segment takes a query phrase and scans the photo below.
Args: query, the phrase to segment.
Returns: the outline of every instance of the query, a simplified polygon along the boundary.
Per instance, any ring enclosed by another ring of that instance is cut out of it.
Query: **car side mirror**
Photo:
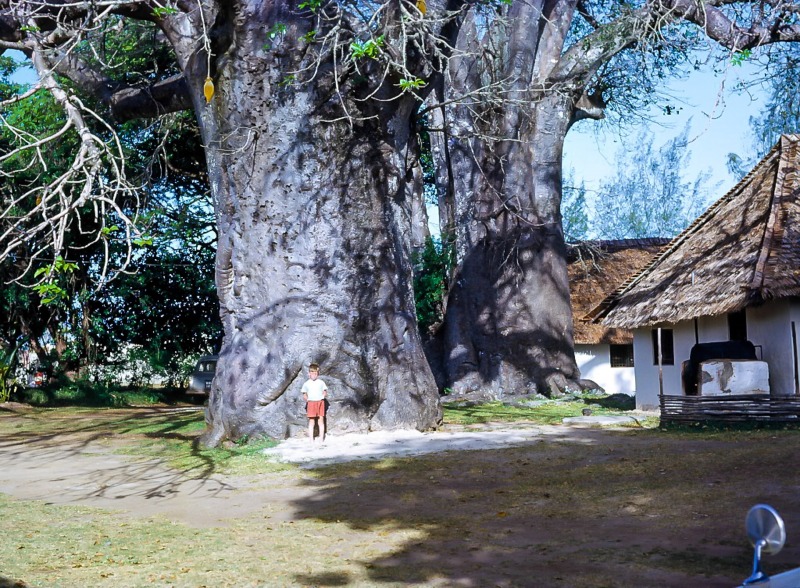
[[[767,581],[768,577],[761,569],[761,553],[776,554],[785,546],[786,534],[784,522],[775,509],[765,504],[757,504],[750,509],[746,517],[745,525],[749,540],[754,548],[753,574],[742,584],[745,586]]]

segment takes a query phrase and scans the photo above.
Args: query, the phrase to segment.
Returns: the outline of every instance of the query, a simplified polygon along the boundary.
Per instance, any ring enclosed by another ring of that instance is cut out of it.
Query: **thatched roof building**
[[[629,344],[633,342],[632,332],[626,329],[611,328],[581,319],[585,315],[611,293],[634,272],[639,271],[651,261],[653,257],[669,240],[658,238],[640,239],[589,241],[571,245],[569,249],[568,269],[571,301],[573,311],[574,339],[576,344]]]
[[[605,326],[628,329],[664,323],[671,323],[734,312],[770,299],[800,296],[800,135],[783,135],[776,146],[734,187],[666,246],[653,262],[593,309],[586,317],[602,321]]]

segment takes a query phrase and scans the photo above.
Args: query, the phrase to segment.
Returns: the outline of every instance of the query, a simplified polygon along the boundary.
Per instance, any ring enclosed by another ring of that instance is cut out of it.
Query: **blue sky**
[[[660,146],[677,136],[683,129],[685,124],[690,123],[689,141],[690,161],[684,179],[693,180],[703,171],[709,171],[712,177],[707,186],[717,186],[713,194],[709,194],[708,205],[721,196],[735,184],[736,179],[728,173],[726,165],[728,153],[733,152],[746,157],[751,154],[752,146],[749,117],[758,115],[765,101],[758,89],[743,93],[733,90],[741,80],[747,80],[754,69],[746,65],[741,67],[730,66],[724,74],[716,75],[706,70],[693,71],[683,78],[669,82],[667,92],[674,98],[669,102],[681,107],[679,112],[668,115],[655,106],[647,113],[651,121],[631,129],[626,137],[621,137],[619,130],[604,122],[583,121],[575,125],[568,135],[565,144],[564,168],[574,170],[576,183],[584,182],[590,191],[597,190],[602,179],[612,176],[615,170],[615,158],[621,145],[635,149],[634,141],[641,129],[646,129],[655,136],[655,145]]]

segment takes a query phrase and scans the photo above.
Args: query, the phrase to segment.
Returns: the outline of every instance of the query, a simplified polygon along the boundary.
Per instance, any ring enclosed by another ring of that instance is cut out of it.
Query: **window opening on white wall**
[[[732,341],[747,341],[747,330],[745,309],[740,310],[742,311],[727,314],[729,333],[729,339]]]
[[[610,344],[610,366],[613,368],[634,367],[634,357],[633,344]]]

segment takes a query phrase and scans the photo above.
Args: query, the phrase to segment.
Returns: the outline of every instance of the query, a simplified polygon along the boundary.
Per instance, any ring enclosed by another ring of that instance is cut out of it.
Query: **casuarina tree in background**
[[[563,196],[561,206],[563,231],[565,239],[569,244],[589,239],[590,233],[590,222],[586,197],[587,190],[583,182],[578,186],[574,186],[574,169],[566,173],[562,192]]]
[[[602,239],[628,239],[658,237],[673,237],[689,225],[713,200],[716,188],[709,184],[710,172],[702,172],[692,181],[685,180],[686,170],[689,160],[687,126],[680,135],[670,140],[656,151],[653,146],[653,136],[643,132],[634,139],[635,149],[621,147],[616,158],[616,170],[613,177],[602,183],[594,205],[595,213],[592,222],[595,234]]]
[[[777,55],[765,64],[767,76],[762,86],[766,88],[767,102],[757,116],[750,117],[750,126],[752,133],[752,154],[748,157],[731,152],[728,157],[728,170],[737,177],[742,178],[778,141],[781,134],[800,132],[800,80],[796,74],[800,66],[800,45],[788,44],[781,47]]]

